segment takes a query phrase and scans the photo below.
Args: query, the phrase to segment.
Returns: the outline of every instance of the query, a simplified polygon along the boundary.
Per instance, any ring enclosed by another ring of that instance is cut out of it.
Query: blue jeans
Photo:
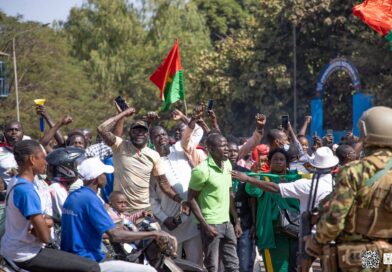
[[[243,232],[242,236],[238,239],[237,244],[237,252],[239,260],[240,271],[243,272],[252,272],[253,270],[254,263],[255,259],[255,243],[251,238],[251,234],[250,229],[245,229],[247,230],[243,230]]]

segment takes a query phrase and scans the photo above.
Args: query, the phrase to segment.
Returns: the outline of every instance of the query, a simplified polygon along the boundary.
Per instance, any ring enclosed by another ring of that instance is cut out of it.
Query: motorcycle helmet
[[[67,180],[75,180],[78,176],[77,170],[77,166],[85,159],[86,159],[85,155],[85,151],[81,149],[73,147],[68,147],[64,148],[60,148],[56,149],[47,155],[46,159],[48,163],[48,166],[53,178],[59,178]]]

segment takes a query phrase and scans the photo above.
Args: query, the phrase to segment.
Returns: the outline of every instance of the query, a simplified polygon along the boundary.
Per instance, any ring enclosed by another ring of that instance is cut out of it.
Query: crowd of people
[[[351,242],[372,241],[375,237],[386,242],[391,238],[391,227],[382,218],[392,218],[389,212],[391,206],[390,183],[379,173],[378,178],[372,179],[377,171],[390,168],[392,121],[384,120],[386,115],[392,116],[390,108],[377,107],[366,112],[360,121],[362,138],[355,137],[350,130],[342,139],[334,139],[331,133],[322,138],[305,136],[312,117],[306,116],[302,128],[296,134],[289,122],[266,131],[267,116],[259,113],[254,117],[254,133],[246,138],[239,139],[220,130],[218,118],[212,110],[206,110],[204,103],[195,106],[190,118],[175,108],[170,117],[177,123],[172,131],[168,131],[157,113],[150,112],[142,118],[127,122],[137,112],[135,108],[129,107],[103,122],[97,129],[96,143],[93,143],[91,129],[84,128],[74,129],[65,137],[60,132],[61,127],[70,125],[73,119],[67,114],[55,124],[42,104],[37,106],[37,114],[45,119],[49,128],[37,142],[24,134],[22,123],[13,121],[5,124],[0,149],[0,183],[1,199],[5,208],[5,230],[1,240],[1,256],[26,271],[156,271],[152,266],[111,259],[109,253],[102,249],[103,238],[118,243],[133,243],[140,240],[169,238],[177,240],[175,256],[194,262],[209,271],[253,271],[256,253],[262,256],[266,271],[307,271],[314,260],[324,256],[325,245],[344,243],[349,236]],[[164,231],[131,231],[123,227],[124,223],[136,225],[146,217],[155,218]],[[318,215],[310,233],[305,237],[298,236],[303,223],[296,223],[301,214],[316,210]],[[298,254],[301,241],[306,241],[306,252],[311,257],[307,264]],[[350,229],[345,217],[350,217],[353,222]],[[360,206],[354,215],[350,212],[355,205]],[[374,204],[373,194],[378,195],[378,203]],[[340,260],[329,266],[342,266]],[[381,177],[383,186],[378,186]],[[367,213],[372,215],[365,219]]]

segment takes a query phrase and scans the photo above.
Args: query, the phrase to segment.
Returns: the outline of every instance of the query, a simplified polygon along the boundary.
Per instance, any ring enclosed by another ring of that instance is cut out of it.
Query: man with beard
[[[134,115],[135,109],[131,107],[109,119],[100,125],[97,130],[106,144],[112,148],[113,152],[113,163],[115,167],[114,178],[114,190],[123,192],[127,196],[128,212],[133,212],[150,210],[149,190],[151,175],[157,177],[159,186],[168,197],[181,204],[183,199],[173,190],[165,175],[165,171],[162,165],[160,157],[158,153],[146,146],[148,139],[148,126],[145,121],[139,120],[132,123],[129,132],[130,141],[126,140],[114,135],[111,130],[118,122],[123,123],[124,118]],[[184,202],[182,205],[184,209],[189,210],[189,206]]]
[[[202,248],[200,234],[195,223],[194,216],[184,216],[181,212],[181,205],[171,199],[158,187],[155,181],[150,188],[150,198],[153,212],[160,222],[169,233],[177,238],[178,246],[177,256],[182,256],[182,249],[184,249],[187,259],[201,265],[203,258],[201,248]],[[192,168],[190,163],[181,147],[174,145],[170,146],[168,134],[163,127],[157,126],[151,129],[150,133],[150,137],[155,148],[161,157],[162,163],[168,180],[174,191],[184,199],[187,197]]]

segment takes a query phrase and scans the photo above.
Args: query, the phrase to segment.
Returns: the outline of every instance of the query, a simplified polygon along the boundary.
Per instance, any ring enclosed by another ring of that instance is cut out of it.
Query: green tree
[[[293,68],[292,62],[293,52],[292,28],[296,26],[297,36],[297,67],[298,71],[297,82],[299,104],[298,113],[300,123],[304,115],[310,113],[309,105],[320,73],[324,65],[334,58],[343,56],[353,61],[360,73],[365,92],[374,94],[385,103],[390,103],[390,98],[386,94],[391,80],[390,73],[387,72],[392,56],[388,50],[388,43],[352,15],[350,3],[334,0],[327,1],[319,0],[306,1],[302,0],[290,1],[273,0],[260,2],[252,20],[248,20],[245,26],[217,44],[215,53],[207,52],[197,62],[198,69],[193,76],[193,84],[198,86],[198,96],[205,99],[209,96],[214,96],[225,109],[221,109],[220,115],[225,116],[223,122],[226,131],[241,131],[243,135],[250,130],[252,121],[250,116],[257,111],[265,112],[269,117],[269,125],[275,127],[279,124],[279,116],[286,113],[293,114],[292,78]],[[332,77],[327,84],[325,100],[330,104],[333,97],[333,104],[325,107],[325,111],[330,113],[326,121],[331,124],[351,124],[350,115],[346,114],[353,90],[343,72]]]
[[[36,31],[25,33],[16,37],[16,50],[18,74],[20,109],[20,118],[26,134],[35,138],[39,138],[39,124],[34,105],[33,99],[40,98],[46,98],[48,111],[56,121],[64,114],[68,113],[75,119],[68,129],[84,127],[93,128],[112,110],[104,97],[96,93],[82,68],[80,62],[70,56],[67,40],[61,32],[57,32],[48,27]],[[9,17],[0,12],[0,26],[5,31],[1,33],[2,38],[0,44],[1,51],[12,53],[12,44],[10,40],[16,33],[40,26],[35,23],[29,22],[25,23],[21,22],[21,18]],[[12,68],[12,60],[11,58],[7,59],[11,83],[11,89],[9,97],[0,101],[0,123],[4,124],[7,120],[16,120],[15,97]]]

